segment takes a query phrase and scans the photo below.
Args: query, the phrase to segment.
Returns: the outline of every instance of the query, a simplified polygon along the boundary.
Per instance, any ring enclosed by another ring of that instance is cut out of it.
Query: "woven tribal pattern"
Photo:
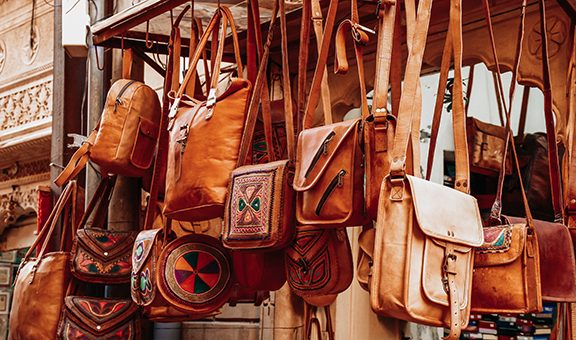
[[[496,226],[492,227],[484,227],[484,242],[482,246],[476,249],[477,252],[482,253],[492,253],[505,252],[510,249],[512,234],[512,228],[509,226]]]
[[[83,249],[79,249],[74,259],[75,263],[75,270],[78,272],[83,272],[87,274],[104,274],[127,275],[131,272],[131,254],[127,253],[122,257],[113,259],[111,263],[103,262],[96,259]]]

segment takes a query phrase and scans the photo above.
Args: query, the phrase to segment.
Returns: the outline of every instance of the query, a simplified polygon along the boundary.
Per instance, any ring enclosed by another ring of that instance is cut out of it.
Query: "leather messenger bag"
[[[405,83],[401,99],[390,171],[382,185],[376,230],[373,273],[370,285],[370,295],[371,307],[377,314],[429,325],[450,327],[449,339],[459,339],[461,328],[467,324],[469,316],[474,253],[474,248],[481,245],[483,240],[482,224],[476,200],[467,194],[469,187],[468,179],[469,173],[465,130],[461,67],[462,49],[460,0],[451,0],[449,33],[452,37],[455,75],[453,124],[456,162],[456,190],[406,174],[406,155],[412,127],[412,115],[418,114],[421,108],[416,106],[417,89],[430,16],[431,0],[424,0],[419,2],[415,29],[407,63]],[[414,1],[405,1],[407,15],[414,15],[415,7]]]

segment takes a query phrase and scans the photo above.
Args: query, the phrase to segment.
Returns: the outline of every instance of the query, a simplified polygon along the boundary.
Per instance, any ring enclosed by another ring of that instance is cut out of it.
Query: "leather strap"
[[[97,126],[84,142],[81,146],[73,155],[66,166],[56,178],[53,183],[59,187],[61,187],[77,176],[85,167],[89,160],[90,149],[94,142],[96,138],[97,132],[99,128],[99,123]]]
[[[503,97],[498,89],[500,89],[498,77],[498,74],[493,71],[491,72],[495,91],[498,111],[501,126],[505,126],[504,117],[504,102]]]
[[[541,50],[542,54],[543,80],[544,108],[548,147],[549,170],[551,190],[552,202],[555,218],[555,222],[559,223],[563,223],[564,219],[564,215],[562,199],[562,194],[561,179],[557,146],[556,141],[556,131],[554,122],[553,103],[552,90],[550,76],[550,64],[548,52],[548,44],[545,5],[544,0],[539,0],[540,14],[540,26],[542,46]]]
[[[285,122],[287,145],[287,149],[288,159],[291,161],[295,161],[296,157],[296,141],[295,139],[293,107],[290,78],[289,62],[288,57],[289,55],[288,50],[287,25],[285,5],[285,1],[279,0],[280,14],[281,38],[282,70],[283,92],[284,102]],[[328,103],[330,102],[328,92]]]
[[[133,56],[133,50],[131,49],[132,48],[122,49],[123,55],[122,77],[124,79],[132,79]]]
[[[103,177],[100,182],[83,215],[76,228],[76,229],[83,228],[87,223],[88,219],[92,214],[97,205],[98,205],[94,219],[92,223],[93,226],[103,227],[106,221],[109,204],[115,183],[116,179],[116,175],[111,177]]]
[[[328,82],[328,77],[327,70],[325,68],[320,87],[321,95],[322,108],[324,115],[324,125],[333,124],[333,117],[332,113],[330,92]],[[314,29],[316,41],[317,48],[319,55],[321,51],[321,42],[323,38],[323,24],[322,9],[319,0],[311,0],[312,10],[312,21]]]
[[[398,116],[399,106],[401,97],[402,81],[402,39],[403,35],[401,10],[397,9],[395,18],[394,29],[392,55],[390,75],[391,91],[392,113],[396,117]]]
[[[531,88],[527,86],[523,86],[523,90],[521,108],[520,116],[519,120],[517,136],[523,140],[525,128],[527,116],[527,108],[528,108],[530,92]]]
[[[457,255],[455,254],[454,245],[451,243],[446,243],[443,273],[444,271],[445,290],[447,290],[450,306],[450,331],[448,335],[442,339],[457,340],[460,338],[462,324],[462,317],[460,309],[458,285],[457,285],[455,279],[458,272],[456,267]]]
[[[469,69],[468,80],[466,90],[466,94],[465,111],[467,117],[468,115],[468,111],[473,85],[474,76],[475,70],[475,65],[471,65]]]
[[[320,87],[326,66],[331,39],[333,32],[335,23],[339,0],[331,0],[329,7],[325,25],[324,33],[322,38],[322,42],[311,86],[307,103],[304,111],[303,122],[303,128],[305,129],[313,126],[313,116],[319,101],[320,92]]]
[[[372,114],[375,118],[378,116],[385,117],[389,114],[387,109],[389,81],[391,73],[392,53],[395,31],[396,14],[397,8],[395,1],[390,3],[379,3],[378,8],[378,36],[376,56],[376,61],[374,85],[374,92],[372,104]]]
[[[576,227],[576,222],[574,216],[576,216],[576,35],[574,35],[572,47],[572,56],[569,67],[568,82],[569,86],[568,101],[569,105],[568,138],[567,155],[568,153],[568,169],[564,172],[567,177],[566,183],[566,207],[565,212],[569,219],[568,224],[571,227]]]
[[[298,115],[296,131],[297,135],[303,128],[303,122],[305,114],[305,110],[307,94],[306,88],[307,82],[307,69],[309,53],[311,12],[311,1],[303,1],[303,4],[301,12],[301,23],[300,40],[298,64],[297,89],[297,107]],[[321,44],[321,41],[316,43]]]

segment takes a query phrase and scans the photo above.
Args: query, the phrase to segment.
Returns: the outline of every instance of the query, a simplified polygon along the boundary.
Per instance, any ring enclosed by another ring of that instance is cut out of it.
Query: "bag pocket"
[[[147,169],[151,166],[154,154],[154,150],[156,145],[159,129],[158,125],[152,122],[142,118],[140,118],[137,132],[135,138],[133,148],[131,153],[130,160],[133,166],[139,169]]]

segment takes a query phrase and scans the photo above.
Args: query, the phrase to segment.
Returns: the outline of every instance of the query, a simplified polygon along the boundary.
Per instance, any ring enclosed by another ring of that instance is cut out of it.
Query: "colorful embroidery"
[[[84,249],[78,249],[74,259],[75,265],[75,271],[93,275],[98,274],[112,274],[120,276],[129,275],[131,268],[130,254],[126,253],[123,257],[114,259],[113,258],[111,263],[100,261],[92,257],[91,253],[86,252]]]
[[[276,172],[274,171],[261,171],[263,172],[252,173],[239,175],[233,178],[231,197],[230,228],[228,238],[233,239],[259,239],[268,236],[270,223],[272,216],[272,207],[267,199],[272,197]]]
[[[512,234],[512,228],[509,226],[496,226],[494,227],[486,227],[483,229],[484,233],[484,244],[475,251],[482,253],[490,253],[505,252],[510,249]]]
[[[121,339],[125,340],[136,339],[134,332],[134,326],[132,322],[122,326],[108,333],[104,333],[100,331],[91,329],[86,329],[79,326],[67,318],[63,321],[62,331],[61,332],[62,334],[61,338],[66,339],[96,339],[94,338],[103,339]]]

